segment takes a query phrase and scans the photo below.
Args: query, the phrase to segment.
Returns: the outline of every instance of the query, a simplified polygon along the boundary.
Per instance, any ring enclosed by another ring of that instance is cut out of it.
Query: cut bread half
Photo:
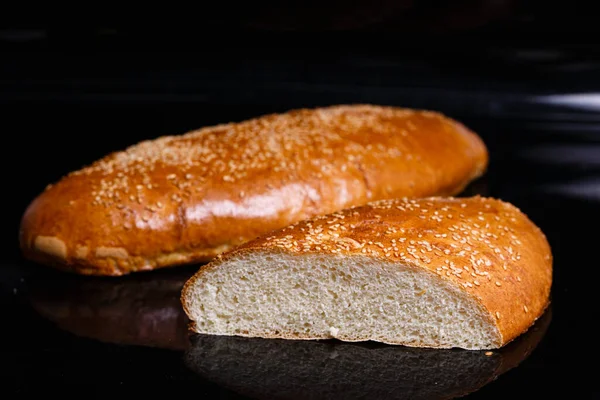
[[[322,339],[335,338],[345,341],[374,341],[418,347],[480,349],[491,349],[501,347],[528,329],[548,305],[552,276],[552,265],[550,248],[542,231],[514,206],[498,200],[474,197],[470,198],[431,198],[419,200],[393,200],[381,201],[304,221],[252,241],[208,264],[186,283],[182,295],[183,306],[192,322],[192,329],[198,333],[288,339]]]

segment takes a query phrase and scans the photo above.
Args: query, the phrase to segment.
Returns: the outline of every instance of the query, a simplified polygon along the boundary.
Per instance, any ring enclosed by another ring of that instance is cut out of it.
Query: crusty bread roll
[[[165,137],[140,143],[121,152],[114,153],[81,170],[74,172],[48,188],[30,204],[22,219],[20,241],[25,256],[33,260],[83,274],[104,275],[120,275],[135,271],[209,260],[218,254],[267,232],[314,215],[324,214],[377,199],[455,194],[484,172],[487,165],[487,151],[481,139],[459,123],[435,113],[387,107],[359,105],[294,111],[284,114],[266,116],[240,123],[205,128],[180,136]]]
[[[297,399],[411,399],[451,399],[466,395],[479,389],[494,380],[507,371],[517,366],[531,354],[543,338],[551,321],[550,307],[530,330],[502,349],[492,352],[453,350],[424,349],[369,343],[352,344],[334,341],[317,342],[202,335],[193,335],[192,345],[186,352],[184,359],[189,368],[203,377],[249,398],[270,400]]]
[[[186,283],[182,292],[182,303],[193,324],[192,329],[199,333],[297,339],[320,339],[335,338],[345,341],[373,341],[419,347],[479,349],[492,349],[501,347],[528,329],[548,306],[552,277],[552,251],[542,231],[514,206],[498,200],[480,197],[462,198],[436,198],[384,200],[303,221],[254,240],[218,258],[200,270]]]
[[[184,283],[195,271],[195,267],[191,267],[157,271],[147,274],[134,274],[115,281],[93,277],[72,275],[49,270],[32,274],[26,280],[27,296],[33,308],[43,317],[54,323],[58,328],[78,336],[113,344],[141,346],[175,350],[185,350],[189,344],[188,318],[181,308],[179,296]]]

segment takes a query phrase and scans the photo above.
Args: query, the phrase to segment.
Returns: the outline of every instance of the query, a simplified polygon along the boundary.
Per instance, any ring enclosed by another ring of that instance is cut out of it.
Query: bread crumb
[[[330,330],[330,335],[333,337],[337,337],[338,333],[339,333],[339,329],[334,327],[330,327],[329,332]]]
[[[489,351],[488,351],[484,354],[487,356],[489,356],[493,355],[493,352]]]

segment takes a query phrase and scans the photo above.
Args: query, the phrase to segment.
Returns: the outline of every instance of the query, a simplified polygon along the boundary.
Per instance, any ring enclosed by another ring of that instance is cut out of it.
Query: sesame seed
[[[299,125],[291,128],[289,120],[269,119],[202,129],[179,137],[167,137],[140,143],[101,161],[90,168],[102,177],[87,194],[86,201],[134,213],[130,218],[148,222],[152,214],[163,208],[171,210],[179,203],[192,204],[203,198],[215,182],[246,182],[269,170],[277,171],[284,180],[300,171],[309,170],[311,180],[319,173],[325,180],[338,179],[343,164],[331,167],[332,154],[345,154],[350,175],[378,149],[378,140],[373,140],[369,151],[367,146],[353,142],[347,145],[343,137],[346,131],[326,127],[314,131],[306,128],[323,122],[329,114],[301,115],[295,122]],[[516,228],[508,219],[515,215],[512,209],[506,211],[508,215],[496,220],[496,215],[502,208],[490,200],[494,208],[477,206],[476,211],[468,207],[475,200],[438,198],[422,199],[405,199],[372,202],[366,209],[356,208],[304,221],[269,240],[269,245],[289,250],[326,252],[334,254],[376,254],[442,273],[443,277],[471,288],[485,284],[484,275],[498,286],[507,277],[500,267],[506,271],[508,258],[521,259],[521,253],[526,254],[516,236]],[[258,180],[247,195],[242,191],[233,192],[231,201],[249,196],[265,188],[281,191],[279,180],[272,179],[268,186]],[[379,130],[386,135],[397,132],[395,125],[374,117]],[[365,123],[349,115],[345,123],[355,132],[355,128]],[[402,218],[405,212],[420,216],[420,220]],[[508,243],[502,232],[515,237]],[[235,148],[238,141],[249,148]],[[285,152],[295,152],[292,160]],[[439,269],[443,259],[446,269]],[[335,147],[329,144],[333,137]],[[391,185],[390,194],[396,189]],[[323,195],[317,189],[316,196]],[[508,250],[503,244],[511,244]],[[91,190],[97,193],[90,197]]]

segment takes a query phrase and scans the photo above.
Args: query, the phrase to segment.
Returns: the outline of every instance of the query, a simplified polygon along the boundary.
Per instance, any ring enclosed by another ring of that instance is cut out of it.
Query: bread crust
[[[260,252],[283,252],[297,256],[316,254],[334,257],[369,257],[427,271],[472,297],[489,316],[489,320],[498,330],[500,338],[494,347],[502,347],[524,332],[542,315],[549,303],[552,280],[552,256],[550,246],[543,232],[523,213],[515,206],[497,199],[476,196],[468,198],[434,197],[419,199],[403,199],[383,200],[302,221],[251,241],[230,252],[223,254],[196,273],[183,287],[182,302],[185,312],[193,320],[190,306],[192,287],[200,277],[230,259]],[[307,337],[285,333],[270,336],[250,331],[247,336],[278,337],[300,339],[319,339],[327,337]],[[351,337],[335,336],[341,340],[353,341]],[[196,330],[192,322],[191,329]]]
[[[381,199],[456,194],[485,171],[488,161],[487,149],[481,139],[460,123],[433,112],[366,105],[351,105],[296,110],[283,114],[272,114],[246,121],[205,128],[178,136],[169,136],[142,142],[123,151],[111,154],[87,167],[71,173],[44,191],[29,205],[22,219],[20,234],[21,249],[27,258],[66,270],[89,275],[115,275],[209,260],[221,253],[267,232],[306,218]]]

